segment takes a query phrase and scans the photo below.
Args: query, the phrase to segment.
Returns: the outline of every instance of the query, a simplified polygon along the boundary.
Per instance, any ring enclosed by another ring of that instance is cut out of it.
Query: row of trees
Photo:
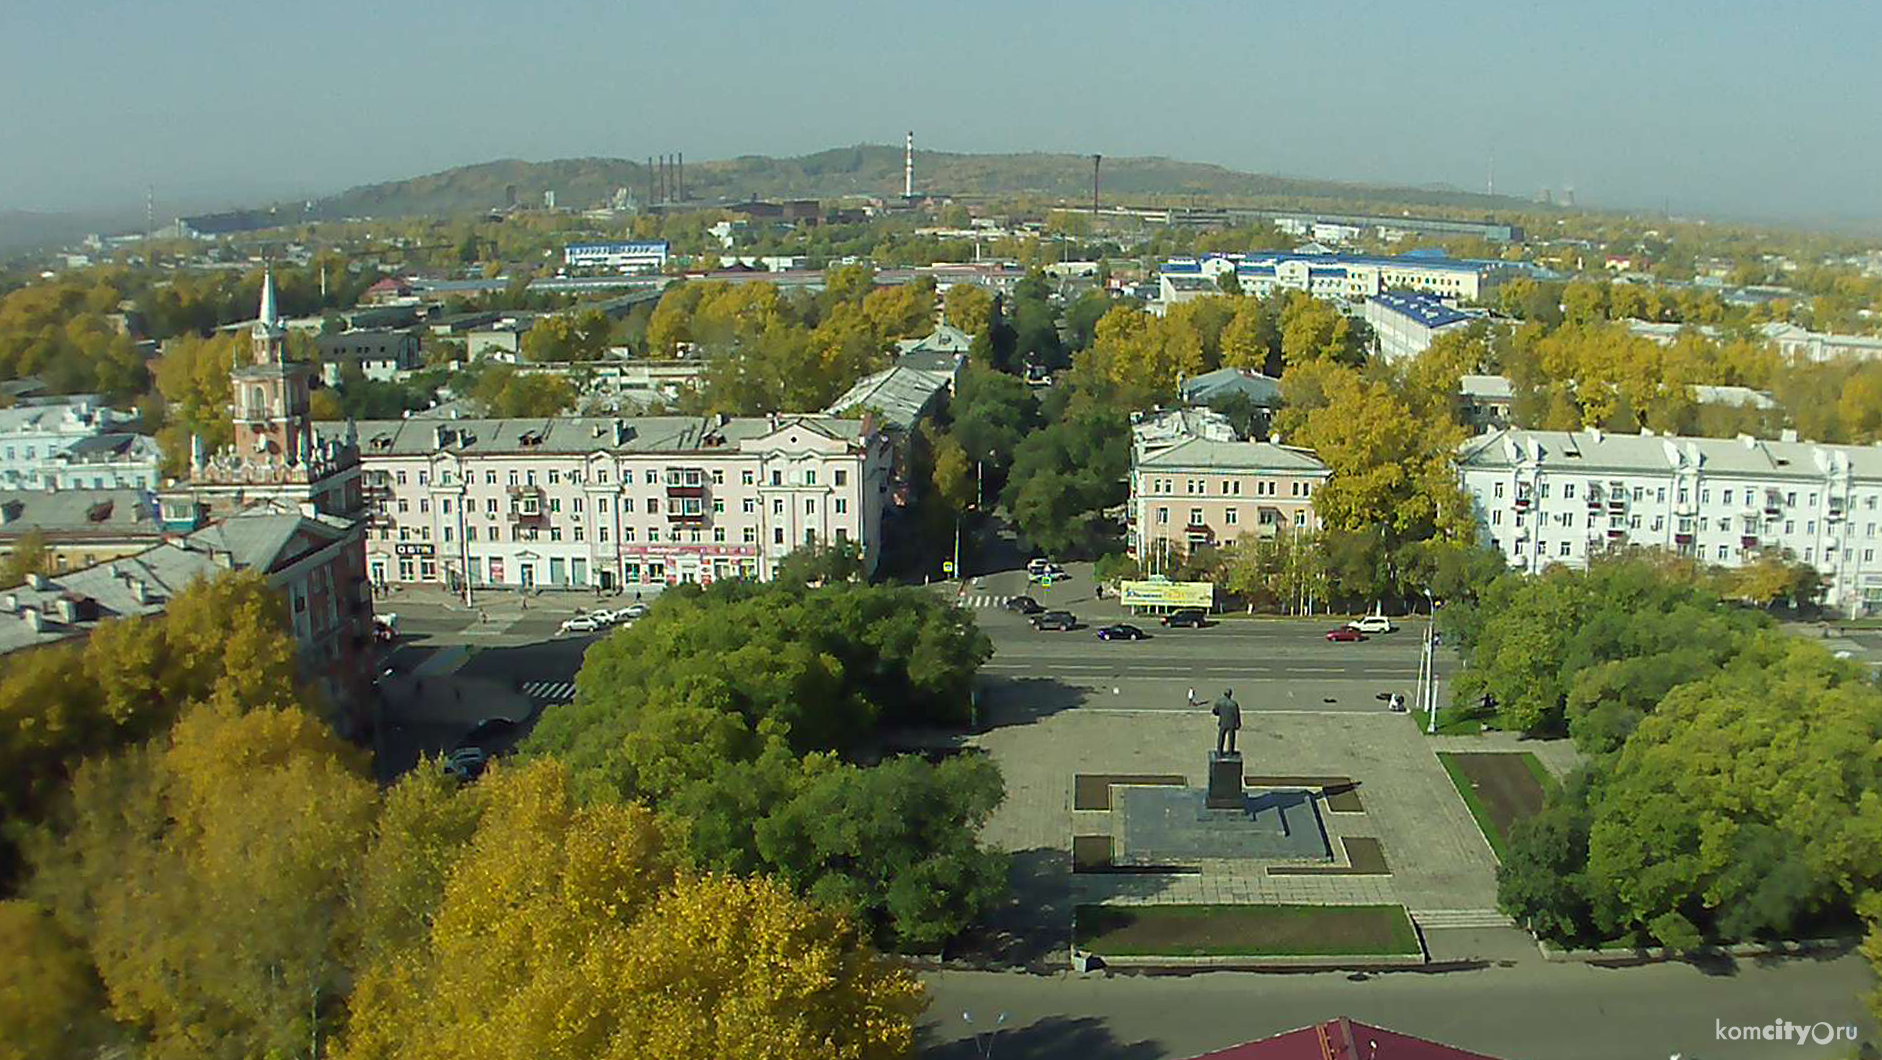
[[[1588,758],[1537,817],[1517,825],[1499,879],[1502,906],[1550,940],[1584,944],[1615,940],[1689,948],[1703,943],[1797,936],[1845,924],[1872,905],[1882,878],[1882,766],[1872,753],[1882,738],[1882,694],[1857,665],[1835,659],[1819,645],[1776,631],[1764,614],[1728,603],[1716,590],[1719,574],[1664,556],[1624,555],[1599,560],[1585,573],[1555,567],[1540,576],[1505,574],[1485,589],[1476,603],[1459,603],[1441,612],[1447,639],[1459,646],[1469,664],[1456,680],[1456,713],[1477,713],[1488,695],[1501,725],[1539,735],[1567,733]]]
[[[0,677],[7,833],[24,847],[0,906],[0,1057],[82,1056],[115,1045],[152,1057],[337,1056],[373,1060],[454,1054],[482,1058],[693,1057],[734,1051],[876,1059],[906,1055],[923,1001],[919,984],[875,955],[852,912],[854,891],[822,880],[707,869],[660,817],[551,757],[495,765],[479,784],[462,788],[429,762],[382,793],[358,751],[337,741],[297,688],[282,603],[254,574],[191,586],[158,618],[104,623],[89,642],[9,656]],[[819,770],[769,841],[827,851],[852,819],[939,812],[964,770],[929,771],[914,785],[900,780],[922,764],[898,762],[850,786]],[[954,893],[948,851],[902,876],[930,873],[931,892],[889,884],[899,908]]]
[[[802,892],[855,914],[880,944],[931,952],[968,929],[1005,891],[1005,869],[1000,857],[979,847],[976,833],[1003,795],[998,771],[987,759],[959,756],[936,765],[910,756],[864,766],[880,752],[884,729],[967,722],[973,674],[992,648],[963,612],[918,589],[862,585],[843,580],[857,569],[851,552],[795,557],[769,585],[721,582],[702,592],[671,591],[646,619],[589,648],[578,677],[576,701],[543,719],[525,749],[567,762],[578,790],[589,797],[643,800],[677,828],[688,862],[706,871],[774,874]]]

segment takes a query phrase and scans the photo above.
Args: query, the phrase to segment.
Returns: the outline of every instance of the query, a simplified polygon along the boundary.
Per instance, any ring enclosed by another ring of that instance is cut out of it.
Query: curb
[[[1647,947],[1600,949],[1561,949],[1538,938],[1536,947],[1544,959],[1553,962],[1602,963],[1660,963],[1726,957],[1795,957],[1844,950],[1857,945],[1860,940],[1853,936],[1845,939],[1831,938],[1709,946],[1691,950],[1678,950],[1665,947]]]

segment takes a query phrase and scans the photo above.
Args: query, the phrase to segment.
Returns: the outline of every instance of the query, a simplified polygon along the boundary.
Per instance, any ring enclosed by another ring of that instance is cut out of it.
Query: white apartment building
[[[130,431],[133,415],[105,407],[92,398],[82,396],[58,403],[0,409],[0,489],[155,489],[159,484],[161,451],[153,438]]]
[[[1824,574],[1827,605],[1854,615],[1882,609],[1882,446],[1839,446],[1789,440],[1723,439],[1611,434],[1604,431],[1552,432],[1505,429],[1471,439],[1459,449],[1461,481],[1473,498],[1482,535],[1515,568],[1534,572],[1556,563],[1585,568],[1590,554],[1621,545],[1657,547],[1726,567],[1739,566],[1766,549],[1780,549]]]
[[[1440,334],[1467,327],[1477,315],[1459,310],[1431,296],[1387,291],[1370,297],[1365,303],[1364,318],[1374,333],[1380,356],[1389,362],[1408,359],[1424,352]]]
[[[1846,358],[1868,360],[1882,358],[1882,337],[1816,332],[1786,322],[1771,322],[1763,325],[1760,330],[1786,357],[1821,362]]]
[[[564,265],[570,268],[604,268],[627,272],[658,272],[664,270],[668,261],[669,244],[665,241],[632,241],[571,244],[564,247]]]
[[[855,542],[871,571],[880,555],[880,530],[892,461],[890,441],[871,421],[794,414],[767,418],[679,417],[376,421],[358,424],[370,520],[367,540],[369,577],[376,584],[436,583],[450,587],[635,589],[737,577],[769,579],[781,558],[803,546]]]
[[[1217,283],[1221,275],[1233,272],[1243,292],[1268,297],[1278,290],[1300,290],[1318,297],[1363,300],[1391,290],[1419,291],[1451,299],[1478,300],[1490,279],[1491,268],[1477,263],[1414,254],[1392,257],[1338,254],[1266,253],[1262,254],[1210,254],[1195,258],[1175,258],[1164,263],[1159,271],[1166,299],[1171,291],[1169,280],[1195,276]]]

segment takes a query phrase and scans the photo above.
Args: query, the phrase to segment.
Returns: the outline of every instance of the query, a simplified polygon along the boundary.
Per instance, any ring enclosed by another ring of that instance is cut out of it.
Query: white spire
[[[265,270],[261,292],[258,319],[260,323],[270,326],[277,324],[279,320],[276,303],[276,291],[270,267]]]

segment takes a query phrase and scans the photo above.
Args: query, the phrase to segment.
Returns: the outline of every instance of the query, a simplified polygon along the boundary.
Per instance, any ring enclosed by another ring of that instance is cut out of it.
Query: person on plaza
[[[1232,690],[1225,690],[1222,696],[1212,707],[1211,712],[1217,719],[1218,736],[1216,749],[1218,753],[1236,754],[1236,734],[1241,726],[1241,711],[1239,705],[1234,698]]]

